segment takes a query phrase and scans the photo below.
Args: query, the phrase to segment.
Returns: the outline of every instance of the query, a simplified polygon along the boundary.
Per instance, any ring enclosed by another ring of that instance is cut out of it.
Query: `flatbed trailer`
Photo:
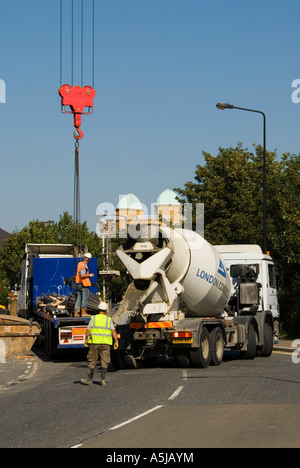
[[[18,315],[37,321],[41,327],[41,333],[38,340],[39,344],[44,346],[45,352],[51,359],[56,351],[79,348],[84,348],[84,342],[86,329],[91,317],[74,317],[63,313],[55,316],[38,307],[38,297],[44,294],[50,295],[54,293],[68,297],[74,292],[64,279],[72,277],[76,274],[77,266],[87,251],[87,246],[77,247],[71,244],[27,244],[21,270],[21,287],[18,298]],[[93,257],[89,264],[90,273],[94,273],[95,282],[97,282],[97,259]],[[96,287],[89,288],[94,293],[98,292]]]
[[[85,348],[84,344],[86,331],[88,325],[90,321],[90,317],[80,317],[76,318],[72,317],[50,317],[47,313],[39,311],[35,311],[34,314],[38,323],[40,323],[42,328],[42,332],[39,338],[40,342],[43,342],[45,351],[48,357],[52,358],[57,350],[78,349]]]

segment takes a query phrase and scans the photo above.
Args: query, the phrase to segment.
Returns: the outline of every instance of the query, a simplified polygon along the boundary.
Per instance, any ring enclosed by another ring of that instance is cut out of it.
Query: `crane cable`
[[[63,0],[60,0],[60,86],[64,85],[63,84],[63,59],[64,55],[63,51],[64,43],[64,19],[63,4]],[[84,32],[85,34],[84,25],[84,21],[85,17],[84,12],[84,0],[81,0],[81,35],[80,42],[81,46],[80,61],[80,65],[81,87],[83,87],[84,79]],[[95,79],[95,0],[92,0],[92,55],[91,76],[92,86],[94,89]],[[74,0],[71,0],[71,77],[72,87],[74,84],[74,23],[75,16],[74,11]]]
[[[76,128],[79,135],[74,134],[74,138],[76,139],[75,146],[74,184],[74,209],[73,213],[74,225],[74,236],[76,240],[76,245],[81,247],[81,243],[80,194],[79,161],[79,140],[83,135],[76,123]],[[63,88],[63,62],[64,56],[63,52],[64,44],[63,38],[64,34],[64,25],[63,0],[60,0],[60,88]],[[94,88],[95,74],[95,0],[92,0],[92,88],[88,87],[84,88],[91,88],[86,91],[89,97]],[[81,0],[81,36],[80,41],[81,45],[80,64],[81,88],[83,88],[84,78],[84,0]],[[74,84],[74,4],[74,0],[71,0],[71,76],[72,88]],[[71,90],[66,89],[68,96]],[[74,108],[71,108],[75,116]],[[84,113],[83,108],[80,113]],[[87,113],[91,113],[91,110]]]
[[[76,141],[75,146],[75,155],[74,178],[74,210],[73,217],[75,225],[74,226],[76,241],[76,246],[81,246],[81,223],[80,200],[80,187],[79,164],[79,143],[80,142]]]

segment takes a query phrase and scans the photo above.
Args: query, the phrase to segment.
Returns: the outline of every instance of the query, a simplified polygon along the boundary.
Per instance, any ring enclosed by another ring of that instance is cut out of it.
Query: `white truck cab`
[[[273,316],[275,332],[275,341],[278,337],[279,331],[279,308],[275,265],[271,257],[263,253],[262,249],[257,245],[221,245],[215,246],[218,251],[224,260],[225,265],[231,279],[231,293],[232,303],[235,300],[238,280],[244,265],[247,270],[251,272],[254,281],[259,285],[258,306],[258,312],[270,310]]]

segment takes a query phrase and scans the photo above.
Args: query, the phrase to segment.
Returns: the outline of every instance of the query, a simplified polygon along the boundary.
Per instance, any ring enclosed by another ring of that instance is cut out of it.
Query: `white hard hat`
[[[84,258],[92,259],[92,255],[90,253],[86,253],[84,256]]]
[[[108,304],[105,302],[101,302],[98,307],[99,310],[104,311],[106,312],[108,309]]]

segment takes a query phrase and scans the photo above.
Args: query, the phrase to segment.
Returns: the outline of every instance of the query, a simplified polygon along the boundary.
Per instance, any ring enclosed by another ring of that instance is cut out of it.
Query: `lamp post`
[[[263,117],[263,250],[265,254],[267,251],[267,211],[266,207],[267,187],[266,161],[266,116],[262,111],[251,109],[233,106],[232,104],[226,103],[217,103],[216,107],[220,110],[231,109],[235,109],[252,112],[261,114]]]

